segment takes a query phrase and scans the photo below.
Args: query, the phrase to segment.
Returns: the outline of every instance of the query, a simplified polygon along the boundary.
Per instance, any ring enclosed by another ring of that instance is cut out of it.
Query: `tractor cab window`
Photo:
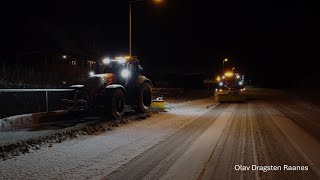
[[[122,69],[124,65],[117,62],[111,62],[110,64],[106,65],[103,72],[105,73],[109,73],[118,74],[121,69]]]
[[[133,73],[131,74],[138,75],[139,73],[139,67],[137,63],[133,62],[128,64],[128,69]]]

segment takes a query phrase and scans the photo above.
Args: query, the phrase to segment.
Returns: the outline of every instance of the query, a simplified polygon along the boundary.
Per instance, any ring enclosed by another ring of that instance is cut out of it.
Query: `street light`
[[[229,61],[228,60],[226,57],[223,61],[223,72],[221,73],[224,73],[224,63]]]
[[[129,55],[131,58],[132,54],[132,3],[138,3],[136,2],[146,1],[144,0],[129,0]],[[163,2],[163,0],[153,0],[154,3],[159,4]]]
[[[156,3],[162,3],[164,1],[162,0],[152,0]]]

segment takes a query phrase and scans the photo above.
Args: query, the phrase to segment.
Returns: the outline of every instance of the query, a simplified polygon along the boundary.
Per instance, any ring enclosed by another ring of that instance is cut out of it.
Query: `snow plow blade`
[[[246,101],[246,95],[244,94],[224,94],[216,93],[214,97],[214,100],[217,102],[241,102]]]
[[[164,111],[165,109],[165,104],[163,100],[159,101],[157,100],[153,100],[151,105],[151,109],[157,111]]]

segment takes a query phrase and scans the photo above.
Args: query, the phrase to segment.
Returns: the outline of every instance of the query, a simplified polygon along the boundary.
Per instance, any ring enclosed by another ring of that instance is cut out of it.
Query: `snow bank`
[[[3,129],[14,129],[18,127],[25,127],[29,125],[36,124],[38,124],[41,120],[42,119],[47,116],[54,117],[67,115],[68,113],[68,111],[64,110],[58,110],[60,111],[48,112],[43,112],[27,114],[17,115],[0,119],[0,130]]]

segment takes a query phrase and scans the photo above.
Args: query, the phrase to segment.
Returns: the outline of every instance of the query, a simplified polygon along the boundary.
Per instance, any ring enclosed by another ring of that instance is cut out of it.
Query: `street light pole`
[[[141,2],[146,0],[130,0],[128,1],[129,3],[129,55],[131,58],[132,54],[132,3]],[[162,3],[163,0],[154,0],[155,3]]]
[[[224,64],[225,60],[223,60],[223,64],[222,75],[224,71]]]
[[[129,0],[129,55],[131,58],[132,54],[132,3],[131,5],[132,1]]]
[[[227,62],[229,60],[226,58],[224,59],[223,60],[223,68],[222,71],[223,69],[222,75],[224,72],[224,62]]]
[[[140,2],[141,1],[145,1],[143,0],[131,0],[127,1],[129,2],[129,55],[131,58],[132,54],[132,3]]]

